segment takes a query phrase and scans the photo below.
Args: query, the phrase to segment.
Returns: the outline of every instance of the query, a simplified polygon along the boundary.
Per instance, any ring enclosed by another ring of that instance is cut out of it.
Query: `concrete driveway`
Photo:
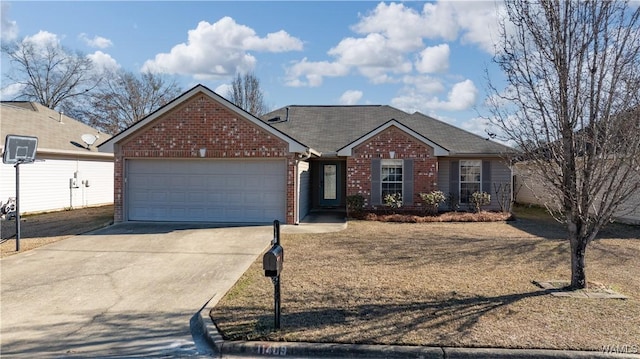
[[[204,225],[144,223],[125,223],[115,225],[92,233],[75,237],[1,260],[1,315],[0,352],[3,357],[171,357],[208,355],[210,348],[196,335],[192,337],[190,323],[201,308],[213,306],[268,246],[273,236],[272,226],[208,228]]]

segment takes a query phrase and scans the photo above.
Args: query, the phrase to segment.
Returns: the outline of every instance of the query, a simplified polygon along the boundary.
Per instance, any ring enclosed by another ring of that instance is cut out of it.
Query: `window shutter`
[[[449,192],[454,195],[456,201],[460,201],[459,184],[460,177],[459,170],[459,161],[449,161],[450,165],[449,172],[450,176],[449,187]]]
[[[405,159],[403,162],[403,205],[413,206],[414,202],[413,194],[414,190],[414,184],[413,163],[414,165],[413,159]]]
[[[371,205],[379,205],[382,203],[381,196],[381,159],[372,159],[371,164]]]
[[[482,161],[482,191],[491,194],[491,162],[489,161]]]

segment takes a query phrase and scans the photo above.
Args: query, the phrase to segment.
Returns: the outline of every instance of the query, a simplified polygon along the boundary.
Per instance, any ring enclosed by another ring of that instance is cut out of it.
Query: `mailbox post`
[[[284,252],[283,248],[280,244],[280,224],[278,220],[274,220],[273,225],[274,233],[274,237],[272,241],[272,247],[263,255],[263,267],[266,277],[270,277],[274,285],[274,326],[276,330],[280,330],[280,273],[282,272]]]

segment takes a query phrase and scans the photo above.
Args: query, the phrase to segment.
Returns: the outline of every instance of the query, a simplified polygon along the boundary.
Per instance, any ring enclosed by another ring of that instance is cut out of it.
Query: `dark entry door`
[[[338,163],[323,163],[319,166],[321,167],[320,176],[320,189],[319,193],[320,195],[319,202],[320,206],[327,207],[338,206],[340,203],[340,195],[341,191],[340,184],[340,167]]]

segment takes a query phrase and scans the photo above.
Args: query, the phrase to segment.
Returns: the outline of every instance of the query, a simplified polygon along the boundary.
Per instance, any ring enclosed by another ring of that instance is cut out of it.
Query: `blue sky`
[[[184,90],[200,83],[223,95],[236,71],[253,71],[259,79],[269,108],[274,109],[289,105],[386,104],[410,112],[419,111],[484,136],[486,123],[478,114],[488,115],[482,106],[485,96],[485,68],[489,68],[498,83],[501,76],[491,61],[500,4],[488,1],[390,2],[297,1],[227,2],[209,1],[187,2],[143,1],[40,2],[2,1],[2,40],[59,41],[63,46],[83,52],[100,66],[124,68],[133,71],[149,70],[163,73],[176,79]],[[11,100],[17,89],[3,78],[1,99]],[[2,57],[2,73],[10,69],[7,59]]]

